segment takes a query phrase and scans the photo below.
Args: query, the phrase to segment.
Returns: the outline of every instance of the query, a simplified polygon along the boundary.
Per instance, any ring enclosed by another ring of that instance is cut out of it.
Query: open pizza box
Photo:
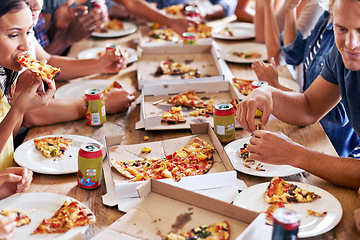
[[[146,128],[144,130],[163,130],[186,129],[190,129],[190,124],[203,123],[208,123],[213,127],[214,120],[213,119],[213,114],[209,114],[196,116],[191,116],[190,113],[194,111],[194,109],[182,106],[182,111],[186,120],[186,123],[171,123],[161,122],[161,115],[175,105],[168,103],[168,99],[173,96],[193,89],[199,97],[207,104],[211,98],[214,100],[214,106],[218,103],[229,103],[235,99],[236,101],[239,99],[238,95],[235,91],[230,82],[226,81],[211,81],[209,82],[193,82],[186,84],[178,84],[174,83],[170,84],[145,85],[142,91],[142,97],[140,115],[140,121],[136,125],[136,129]],[[235,127],[240,129],[240,126],[235,119]]]
[[[220,222],[226,220],[230,226],[230,240],[236,240],[240,235],[258,215],[258,213],[221,201],[162,182],[158,181],[152,179],[138,189],[139,195],[145,197],[131,210],[102,232],[96,235],[94,239],[118,239],[127,240],[142,239],[163,240],[169,232],[180,234],[198,226]]]
[[[196,191],[202,194],[229,202],[232,202],[238,193],[238,191],[246,188],[245,182],[237,179],[237,174],[232,165],[231,162],[218,139],[208,123],[191,125],[192,135],[185,137],[171,139],[162,141],[150,142],[132,145],[121,145],[122,135],[112,136],[106,136],[106,142],[108,153],[107,157],[103,165],[104,174],[107,190],[107,194],[103,196],[103,204],[111,206],[117,205],[120,211],[126,212],[134,206],[141,199],[136,189],[145,183],[144,181],[136,182],[131,182],[117,171],[109,162],[109,158],[118,159],[123,161],[157,157],[164,157],[174,152],[178,149],[185,146],[197,137],[207,142],[213,146],[215,150],[213,154],[213,165],[208,173],[196,176],[183,177],[179,182],[172,179],[162,179],[160,180],[172,185],[192,191]],[[147,154],[141,153],[141,149],[146,146],[152,148],[152,152]]]
[[[216,81],[224,81],[225,77],[223,64],[220,63],[224,61],[220,56],[220,51],[218,46],[213,40],[211,44],[198,45],[192,46],[194,45],[163,46],[142,47],[142,55],[139,59],[137,66],[138,87],[141,91],[144,85],[163,83],[183,83],[193,82]],[[182,74],[174,75],[162,75],[159,71],[159,66],[162,61],[169,61],[171,60],[181,64],[186,64],[196,68],[202,75],[202,77],[196,78],[188,78]]]

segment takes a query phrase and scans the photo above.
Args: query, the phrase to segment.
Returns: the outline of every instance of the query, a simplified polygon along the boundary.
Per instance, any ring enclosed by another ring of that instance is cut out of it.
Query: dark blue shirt
[[[296,39],[291,43],[283,47],[283,32],[280,39],[281,47],[285,55],[285,59],[288,64],[296,66],[304,62],[309,53],[317,42],[322,33],[322,38],[320,46],[317,50],[316,54],[312,60],[310,61],[307,69],[304,68],[304,90],[306,90],[319,75],[323,68],[327,55],[334,44],[334,35],[332,21],[328,25],[327,23],[330,17],[329,12],[325,11],[319,19],[314,28],[306,39],[303,38],[302,34],[298,31]],[[329,113],[320,120],[321,125],[331,141],[339,156],[347,157],[352,150],[358,145],[360,141],[349,122],[345,109],[341,101],[336,107],[332,109]]]

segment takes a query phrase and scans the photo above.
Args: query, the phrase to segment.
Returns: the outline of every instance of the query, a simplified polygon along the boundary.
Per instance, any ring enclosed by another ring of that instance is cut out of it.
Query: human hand
[[[245,130],[253,134],[256,129],[255,124],[255,119],[257,108],[262,112],[261,121],[261,125],[266,125],[269,117],[273,110],[273,105],[271,93],[271,87],[265,86],[261,86],[263,87],[258,88],[253,91],[240,102],[237,106],[236,119],[242,127]]]
[[[83,5],[81,5],[74,7],[70,7],[74,2],[76,0],[68,0],[68,1],[59,7],[54,13],[54,15],[55,27],[59,29],[67,29],[75,17],[79,15],[80,11],[83,14],[87,14],[88,10],[87,6]]]
[[[100,9],[98,8],[93,8],[95,9],[91,9],[88,13],[83,13],[75,17],[70,23],[68,27],[64,33],[67,40],[66,40],[69,46],[81,40],[89,37],[96,29],[100,29],[105,22]]]
[[[291,165],[294,159],[294,156],[303,156],[307,150],[302,146],[294,142],[288,137],[284,134],[279,132],[279,133],[270,132],[265,130],[258,130],[254,132],[254,135],[250,139],[250,143],[248,144],[246,149],[249,151],[249,160],[257,160],[266,163],[280,165],[286,164]]]
[[[32,179],[33,174],[32,171],[27,169],[28,168],[16,167],[10,167],[0,172],[0,199],[2,199],[16,193],[19,193],[24,191],[30,186]]]
[[[181,36],[185,32],[187,32],[188,26],[196,25],[200,23],[193,20],[194,19],[186,18],[173,18],[172,23],[170,26],[173,30]]]
[[[10,214],[10,215],[6,217],[2,217],[0,220],[0,239],[4,239],[6,240],[11,239],[14,237],[16,226],[16,221],[15,223],[16,218],[16,214]]]
[[[105,54],[101,57],[99,59],[99,63],[103,73],[116,73],[120,71],[122,69],[126,68],[128,63],[127,55],[126,55],[124,50],[119,47],[118,46],[117,48],[106,50]]]
[[[18,79],[16,83],[15,95],[14,99],[15,99],[12,103],[12,108],[17,111],[21,114],[23,114],[28,111],[47,105],[54,93],[56,89],[54,80],[42,79],[34,73],[29,70],[27,70],[21,74]],[[48,89],[45,93],[43,82],[48,85]]]
[[[274,58],[271,58],[270,63],[268,64],[260,60],[255,60],[252,64],[251,66],[254,71],[256,74],[259,80],[268,82],[269,84],[270,85],[276,88],[278,88],[282,85],[279,84],[278,77],[278,73],[276,64]]]
[[[106,111],[108,114],[112,114],[121,112],[125,112],[134,100],[135,100],[135,96],[133,92],[131,91],[120,89],[112,89],[112,90],[108,92],[105,96],[105,101]]]

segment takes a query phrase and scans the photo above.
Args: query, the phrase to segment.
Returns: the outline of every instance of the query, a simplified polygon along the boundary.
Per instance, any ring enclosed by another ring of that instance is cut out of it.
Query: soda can
[[[104,95],[101,89],[90,89],[86,91],[85,92],[85,104],[86,120],[88,125],[93,126],[100,126],[106,122],[106,117],[105,100]]]
[[[185,7],[184,11],[184,15],[185,15],[192,18],[200,18],[200,13],[198,7],[189,5]]]
[[[273,220],[273,225],[272,240],[293,240],[297,239],[297,236],[299,228],[300,222],[300,218],[298,214],[294,211],[290,209],[286,208],[280,208],[276,210],[275,211],[273,216],[274,222]]]
[[[99,8],[103,14],[105,19],[105,20],[109,20],[110,19],[109,17],[108,8],[106,4],[106,1],[104,0],[91,0],[91,3],[92,7],[97,8]]]
[[[197,34],[195,33],[189,32],[185,32],[182,34],[183,38],[183,44],[186,45],[196,45],[197,43]]]
[[[220,103],[215,105],[214,110],[213,116],[214,120],[214,124],[215,132],[221,143],[227,143],[233,141],[235,138],[235,111],[232,104],[228,103]]]
[[[77,181],[79,186],[86,189],[94,189],[100,186],[101,181],[102,177],[102,166],[103,156],[100,144],[92,143],[86,144],[81,144],[78,155],[78,168]]]
[[[251,91],[252,90],[253,90],[259,87],[263,86],[267,86],[268,84],[268,82],[264,81],[260,81],[254,80],[256,81],[252,81]]]

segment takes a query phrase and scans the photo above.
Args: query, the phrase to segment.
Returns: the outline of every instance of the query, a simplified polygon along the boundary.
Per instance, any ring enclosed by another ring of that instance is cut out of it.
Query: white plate
[[[136,32],[137,28],[136,24],[135,24],[131,22],[123,22],[123,29],[119,30],[109,30],[109,31],[105,33],[101,32],[94,32],[93,31],[92,36],[96,37],[107,38],[116,37],[120,37],[128,35],[133,33]]]
[[[230,23],[228,26],[224,27],[218,27],[213,29],[212,32],[212,36],[215,38],[226,40],[237,40],[254,38],[255,36],[255,28],[253,23],[238,22],[236,23]],[[232,36],[225,35],[221,32],[228,30],[232,32]]]
[[[338,224],[342,217],[343,211],[340,203],[335,197],[326,191],[320,188],[299,182],[289,182],[297,185],[297,186],[306,190],[314,192],[320,195],[321,198],[309,203],[302,203],[286,204],[286,207],[295,211],[300,215],[300,224],[298,236],[299,238],[312,237],[322,234],[332,229]],[[265,190],[269,184],[269,182],[258,184],[243,190],[234,200],[233,204],[256,212],[266,211],[269,205],[264,199]],[[327,211],[327,215],[323,217],[308,216],[307,209],[321,212],[323,211]]]
[[[244,138],[236,140],[226,145],[224,148],[227,154],[231,161],[234,168],[239,171],[250,175],[262,177],[287,176],[297,174],[304,171],[301,169],[297,168],[287,165],[276,165],[263,163],[263,167],[266,171],[259,171],[245,167],[242,163],[242,159],[240,156],[240,148],[243,147],[244,143],[249,143],[250,137],[248,138]]]
[[[107,47],[95,47],[93,48],[87,49],[83,51],[80,52],[77,56],[78,59],[89,59],[98,58],[98,53],[101,52],[105,52],[106,48]],[[136,50],[131,48],[124,48],[129,55],[128,62],[129,64],[137,61],[138,59],[138,55]]]
[[[58,175],[63,174],[76,173],[78,170],[78,152],[82,144],[87,143],[97,143],[103,148],[102,144],[94,139],[88,137],[77,135],[49,135],[40,137],[38,138],[60,136],[73,139],[73,142],[62,158],[54,161],[55,157],[46,158],[39,150],[37,150],[33,142],[33,140],[29,140],[23,143],[15,150],[14,157],[15,162],[20,166],[28,168],[33,171],[38,173]]]
[[[77,227],[72,229],[65,233],[53,234],[44,234],[30,235],[38,226],[44,218],[51,218],[54,214],[62,205],[67,199],[77,200],[67,196],[53,193],[37,192],[39,193],[24,193],[11,196],[0,201],[0,209],[8,208],[11,209],[19,209],[25,212],[29,212],[28,215],[31,219],[31,223],[29,225],[25,225],[21,227],[16,228],[14,240],[33,239],[50,239],[63,240],[72,238],[78,234],[82,234],[87,230],[88,226]]]
[[[252,42],[249,42],[245,43],[240,43],[222,47],[220,52],[223,59],[230,62],[239,63],[251,63],[256,60],[261,60],[266,61],[268,58],[267,54],[266,45],[261,43]],[[243,52],[245,53],[252,52],[261,54],[261,57],[253,59],[247,59],[239,57],[233,55],[232,52]]]
[[[114,81],[104,80],[97,80],[93,79],[95,80],[89,80],[73,81],[57,89],[54,95],[55,98],[62,99],[83,99],[86,90],[91,89],[100,89],[104,90]]]

